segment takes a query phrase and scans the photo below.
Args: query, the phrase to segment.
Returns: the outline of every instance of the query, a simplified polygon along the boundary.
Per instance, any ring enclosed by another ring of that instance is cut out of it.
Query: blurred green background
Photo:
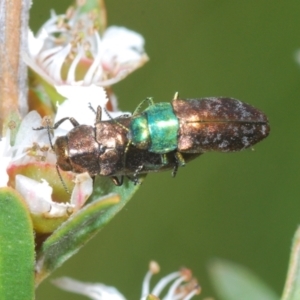
[[[203,289],[202,296],[215,296],[207,272],[207,263],[215,257],[224,258],[249,267],[280,295],[285,280],[292,237],[300,221],[300,168],[299,157],[300,141],[299,137],[300,121],[300,68],[295,61],[295,52],[300,46],[300,0],[281,1],[261,0],[246,1],[234,0],[145,1],[137,0],[126,1],[112,0],[107,2],[108,20],[109,25],[123,25],[140,33],[145,37],[150,63],[113,87],[122,110],[131,111],[147,96],[153,96],[156,102],[170,101],[176,90],[185,98],[212,96],[230,96],[249,103],[261,109],[268,115],[271,126],[271,134],[268,139],[257,145],[255,149],[233,154],[206,154],[179,170],[177,178],[171,178],[170,172],[150,175],[127,207],[93,240],[56,272],[53,277],[67,275],[83,281],[100,282],[115,286],[129,299],[139,299],[142,279],[147,269],[149,260],[156,259],[161,265],[163,275],[183,265],[192,268]],[[48,18],[50,9],[54,8],[57,13],[63,13],[71,3],[67,0],[47,1],[35,0],[31,12],[31,27],[35,32]],[[47,281],[38,288],[37,299],[84,299],[84,297],[66,293],[55,288]]]

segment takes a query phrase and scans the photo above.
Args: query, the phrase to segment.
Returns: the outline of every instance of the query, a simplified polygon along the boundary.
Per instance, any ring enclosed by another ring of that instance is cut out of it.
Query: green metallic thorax
[[[132,140],[132,144],[139,148],[144,149],[148,149],[148,151],[155,153],[163,154],[176,149],[177,147],[177,140],[179,127],[179,123],[178,119],[174,113],[171,103],[163,102],[161,103],[155,104],[148,107],[143,113],[133,117],[130,126],[130,135]]]

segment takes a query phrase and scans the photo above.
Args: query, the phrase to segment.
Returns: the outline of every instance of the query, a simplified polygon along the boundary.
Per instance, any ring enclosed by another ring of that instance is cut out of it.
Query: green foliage
[[[15,300],[25,299],[27,300],[34,299],[34,238],[32,224],[28,210],[20,195],[10,188],[4,188],[0,190],[0,300]]]
[[[227,261],[221,260],[216,260],[210,264],[209,269],[211,277],[217,293],[218,293],[219,299],[224,300],[279,300],[279,297],[264,283],[255,275],[251,272],[245,268],[241,266]]]
[[[136,191],[139,188],[127,179],[122,187],[116,187],[109,178],[100,177],[96,179],[94,191],[89,204],[82,208],[59,227],[43,244],[37,258],[37,268],[36,281],[37,285],[64,262],[73,255],[110,221],[125,205]]]
[[[300,227],[299,227],[295,234],[293,242],[288,273],[284,290],[282,298],[282,300],[296,300],[300,299]]]

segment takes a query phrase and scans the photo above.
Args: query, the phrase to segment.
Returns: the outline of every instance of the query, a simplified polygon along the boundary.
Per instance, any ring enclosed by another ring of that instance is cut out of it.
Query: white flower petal
[[[75,75],[76,77],[76,69],[80,61],[84,56],[83,48],[81,47],[77,47],[78,49],[77,53],[74,59],[71,64],[70,68],[69,68],[66,81],[68,84],[72,84],[76,82]]]
[[[94,57],[92,65],[89,68],[84,78],[84,84],[87,85],[92,84],[90,83],[97,82],[101,77],[99,76],[103,76],[103,69],[101,64],[102,54],[103,53],[102,44],[100,37],[96,32],[94,35],[95,38],[94,38],[97,49],[98,50],[94,53]],[[97,81],[93,81],[94,77],[96,77]]]
[[[53,86],[56,84],[54,80],[51,76],[51,75],[47,73],[47,70],[44,70],[37,62],[34,57],[31,56],[27,53],[22,52],[21,54],[22,56],[23,61],[36,73],[40,76],[47,82],[51,85]]]
[[[90,108],[90,106],[96,111],[99,105],[104,109],[108,100],[105,90],[102,87],[94,85],[88,86],[56,86],[57,92],[67,99],[60,105],[58,105],[57,112],[55,119],[55,122],[67,117],[72,117],[80,124],[95,126],[96,113]],[[68,131],[74,128],[70,121],[65,121],[56,129],[54,135],[59,136],[66,135]],[[107,114],[105,110],[102,110],[102,121],[107,120],[118,117],[125,114],[130,115],[130,113],[126,112],[116,111],[118,112],[109,112],[110,118]]]
[[[83,206],[90,195],[92,194],[93,190],[93,181],[91,177],[90,177],[88,173],[84,173],[76,175],[75,182],[75,186],[72,192],[70,203],[73,204],[76,209],[83,207]]]
[[[24,118],[21,124],[16,137],[15,144],[13,148],[15,153],[14,154],[14,161],[25,156],[26,154],[26,149],[33,146],[34,142],[35,143],[42,147],[50,144],[49,138],[48,134],[46,130],[41,130],[37,131],[32,128],[37,128],[41,126],[42,119],[39,114],[35,111],[30,111]]]
[[[25,176],[21,175],[16,175],[16,190],[22,195],[26,202],[28,206],[31,213],[37,215],[43,214],[49,218],[55,218],[65,216],[69,216],[72,211],[75,205],[53,202],[51,198],[53,188],[43,179],[42,182],[38,182]]]
[[[129,49],[133,49],[138,52],[141,53],[145,52],[144,51],[144,46],[145,42],[143,36],[135,32],[124,27],[113,26],[109,27],[108,27],[103,36],[103,47],[106,49],[110,48],[112,49],[119,50],[121,53],[120,48],[124,49],[128,48]]]
[[[57,113],[55,119],[55,123],[65,117],[72,117],[80,124],[82,124],[94,126],[96,117],[95,113],[89,107],[90,104],[96,111],[98,105],[104,108],[108,100],[105,91],[102,87],[93,85],[89,86],[56,86],[57,92],[67,98],[62,104],[58,106]],[[64,121],[55,132],[55,136],[59,136],[64,135],[75,127],[68,121]]]
[[[6,187],[9,179],[9,177],[6,171],[7,168],[10,162],[10,158],[8,157],[3,157],[1,158],[0,175],[0,188],[2,187]]]
[[[67,277],[63,277],[53,280],[52,279],[52,283],[64,290],[84,295],[94,300],[127,300],[116,288],[97,283],[84,283]]]
[[[41,30],[41,33],[39,37],[37,38],[35,38],[33,32],[30,30],[28,30],[28,50],[32,57],[36,57],[42,48],[44,43],[44,41],[48,35],[45,31],[46,30]]]
[[[61,71],[64,63],[71,50],[72,47],[71,44],[67,44],[67,45],[54,55],[53,56],[46,59],[47,68],[49,72],[52,76],[55,82],[59,82],[62,83],[63,81],[61,75]]]
[[[6,135],[7,136],[3,137],[2,138],[0,141],[0,155],[1,159],[0,168],[0,187],[6,187],[8,182],[9,177],[7,173],[7,168],[12,158],[12,153],[10,143],[10,130],[7,130]]]
[[[108,100],[105,91],[102,87],[94,85],[86,86],[70,86],[64,85],[66,86],[55,86],[56,89],[58,93],[59,93],[67,99],[76,99],[79,101],[86,99],[90,101],[94,101],[97,100],[99,104],[100,105],[104,107]]]
[[[118,65],[121,70],[123,64],[128,68],[136,68],[144,58],[143,59],[144,49],[144,41],[143,37],[139,34],[133,31],[127,29],[123,27],[112,26],[107,29],[104,34],[103,39],[102,45],[103,49],[103,56],[102,60],[104,65],[112,69],[117,67]]]

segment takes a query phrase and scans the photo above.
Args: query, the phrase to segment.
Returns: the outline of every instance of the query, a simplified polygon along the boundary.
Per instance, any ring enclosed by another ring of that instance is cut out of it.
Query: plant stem
[[[27,95],[27,77],[26,66],[21,57],[21,53],[27,50],[27,37],[30,2],[29,0],[0,0],[0,134],[4,133],[9,121],[11,120],[12,115],[17,115],[26,113],[27,107],[26,101]]]

